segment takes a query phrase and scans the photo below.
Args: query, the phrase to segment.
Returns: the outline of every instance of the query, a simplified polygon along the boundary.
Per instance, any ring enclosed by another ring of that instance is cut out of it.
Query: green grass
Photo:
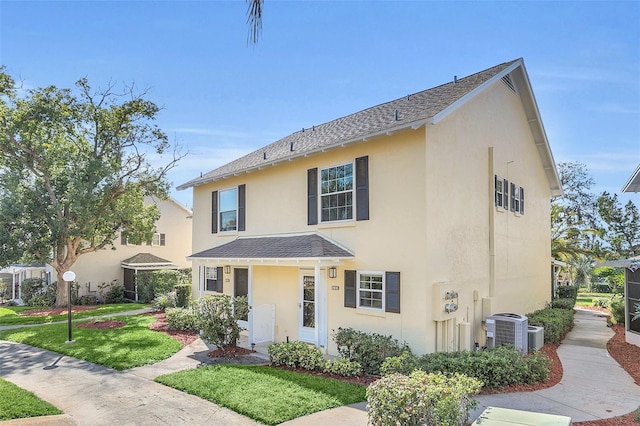
[[[613,295],[613,293],[607,293],[585,292],[579,292],[576,299],[576,306],[593,306],[595,300],[600,299],[610,299]]]
[[[156,320],[153,316],[146,315],[114,317],[109,319],[127,322],[126,327],[110,329],[80,328],[73,326],[72,331],[75,343],[71,344],[64,343],[68,338],[68,331],[67,324],[54,324],[0,331],[0,339],[12,341],[26,344],[120,370],[156,363],[169,357],[175,353],[181,348],[181,344],[175,339],[161,332],[149,330],[149,325]]]
[[[0,421],[13,419],[34,417],[61,414],[62,412],[52,405],[40,399],[32,393],[21,388],[7,381],[0,378]]]
[[[216,365],[159,376],[155,381],[197,396],[225,407],[265,424],[275,425],[305,415],[332,408],[366,400],[365,387],[348,383],[271,367],[239,365]]]
[[[67,312],[59,315],[51,316],[20,316],[19,313],[26,310],[35,309],[39,309],[36,307],[13,306],[11,307],[0,307],[0,325],[17,325],[40,324],[67,320],[68,316]],[[96,316],[107,315],[111,315],[115,313],[130,311],[145,308],[147,305],[136,303],[124,303],[118,304],[103,305],[94,310],[72,313],[72,319],[81,319]]]

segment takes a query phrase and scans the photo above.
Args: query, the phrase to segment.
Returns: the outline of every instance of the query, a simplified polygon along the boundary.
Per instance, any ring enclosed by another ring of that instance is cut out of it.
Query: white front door
[[[299,340],[316,344],[317,340],[316,325],[317,311],[316,295],[317,295],[314,270],[302,270],[300,274],[299,309]]]

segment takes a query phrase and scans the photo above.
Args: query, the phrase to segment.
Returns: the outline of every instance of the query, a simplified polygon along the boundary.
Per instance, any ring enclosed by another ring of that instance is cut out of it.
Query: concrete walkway
[[[64,411],[64,415],[0,422],[1,426],[28,425],[176,425],[185,424],[196,425],[213,424],[236,425],[252,425],[256,423],[245,417],[201,399],[155,383],[151,380],[160,374],[197,367],[210,348],[200,339],[170,358],[154,365],[141,367],[121,372],[22,344],[0,341],[0,376],[30,391]],[[575,326],[557,351],[565,370],[562,381],[552,388],[531,392],[479,396],[480,407],[471,414],[472,421],[488,406],[518,409],[570,416],[575,421],[594,420],[622,415],[635,410],[640,403],[640,387],[634,384],[630,376],[607,354],[606,343],[613,335],[613,331],[606,327],[606,319],[596,312],[578,309],[575,318]],[[290,421],[285,425],[338,425],[367,426],[366,406],[365,402],[320,412]]]

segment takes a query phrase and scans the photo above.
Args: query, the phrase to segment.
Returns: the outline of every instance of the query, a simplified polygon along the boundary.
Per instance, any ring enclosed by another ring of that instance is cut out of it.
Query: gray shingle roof
[[[414,126],[417,128],[479,87],[521,59],[501,64],[475,74],[423,91],[363,110],[311,128],[295,132],[286,137],[231,162],[177,187],[177,189],[184,189],[210,182],[235,174],[240,173],[319,151],[323,149],[366,139],[390,131]]]
[[[171,265],[172,263],[168,260],[163,259],[159,257],[149,253],[139,253],[134,256],[124,260],[120,263],[128,265],[147,264],[164,264]]]
[[[239,238],[234,241],[188,256],[192,258],[225,259],[280,259],[303,258],[350,258],[355,257],[352,253],[321,236],[316,234],[279,237],[263,237]]]

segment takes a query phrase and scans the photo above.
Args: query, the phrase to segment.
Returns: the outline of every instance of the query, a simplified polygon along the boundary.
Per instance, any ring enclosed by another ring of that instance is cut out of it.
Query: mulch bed
[[[166,318],[166,314],[163,312],[156,312],[147,314],[155,317],[157,321],[150,325],[150,330],[160,331],[165,333],[179,341],[183,347],[188,345],[196,341],[199,337],[198,333],[194,331],[168,330],[168,324]]]

